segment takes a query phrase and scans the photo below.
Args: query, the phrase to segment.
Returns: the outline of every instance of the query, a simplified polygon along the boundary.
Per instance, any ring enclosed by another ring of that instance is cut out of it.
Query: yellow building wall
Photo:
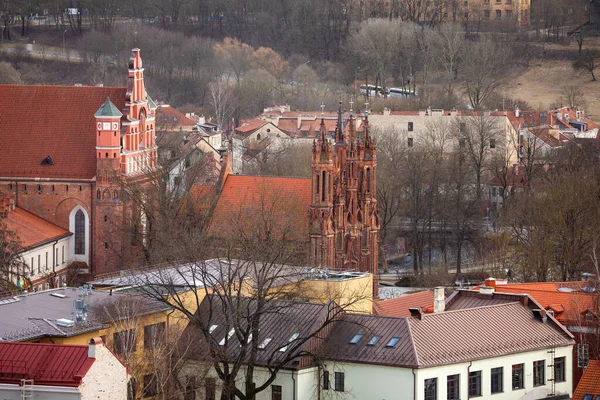
[[[307,298],[309,301],[319,303],[326,303],[330,301],[334,301],[344,309],[349,312],[372,314],[373,301],[372,294],[373,279],[371,273],[366,275],[354,278],[341,280],[304,280],[294,284],[286,285],[278,290],[283,293],[289,293],[299,297]]]

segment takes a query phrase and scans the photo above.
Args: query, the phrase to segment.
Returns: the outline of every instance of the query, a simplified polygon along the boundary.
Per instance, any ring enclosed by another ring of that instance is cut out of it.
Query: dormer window
[[[355,335],[354,336],[350,341],[349,343],[352,344],[357,344],[363,336],[364,335],[360,333]]]
[[[219,325],[211,325],[209,328],[209,334],[211,334],[215,331],[218,326]]]
[[[373,336],[373,338],[369,341],[367,345],[372,346],[373,346],[378,343],[379,339],[380,341],[381,336]]]
[[[52,159],[50,155],[47,156],[47,157],[42,160],[41,165],[47,166],[52,165],[53,165],[53,163]]]
[[[287,344],[278,351],[283,352],[287,351],[288,348],[290,343],[297,339],[299,337],[299,333],[295,332],[297,333],[293,333],[288,340],[288,344]]]

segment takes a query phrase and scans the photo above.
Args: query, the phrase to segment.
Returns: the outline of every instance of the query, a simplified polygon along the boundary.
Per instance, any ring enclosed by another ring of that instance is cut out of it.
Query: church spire
[[[339,143],[344,141],[344,131],[342,119],[342,103],[340,100],[339,105],[337,123],[335,131],[335,143]]]

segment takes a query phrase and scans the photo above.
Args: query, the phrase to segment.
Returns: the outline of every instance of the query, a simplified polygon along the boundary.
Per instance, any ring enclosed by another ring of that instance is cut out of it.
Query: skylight
[[[293,342],[295,340],[299,337],[299,333],[296,332],[295,334],[294,332],[288,340],[288,344],[281,348],[280,351],[280,352],[284,352],[288,349],[289,345],[289,343]]]
[[[209,328],[209,334],[212,334],[218,326],[219,325],[211,325]]]
[[[393,348],[398,342],[400,338],[398,337],[392,337],[386,345],[386,347],[388,347]]]
[[[359,334],[361,333],[354,335],[354,336],[350,341],[349,343],[352,344],[357,344],[363,336],[363,334]]]
[[[226,339],[230,339],[233,335],[235,333],[235,329],[233,327],[229,332],[227,336],[222,339],[219,343],[221,346],[225,344]]]
[[[259,344],[258,349],[265,349],[268,344],[269,344],[272,339],[273,338],[266,338]]]
[[[371,340],[368,343],[369,346],[374,346],[372,345],[378,344],[376,343],[380,340],[381,336],[373,336]]]

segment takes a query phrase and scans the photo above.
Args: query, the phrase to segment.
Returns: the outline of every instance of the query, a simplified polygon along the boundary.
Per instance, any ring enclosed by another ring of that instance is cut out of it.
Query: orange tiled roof
[[[270,122],[267,121],[258,119],[250,119],[252,120],[247,120],[243,122],[240,126],[238,126],[235,130],[240,133],[248,133],[260,128]]]
[[[596,396],[600,396],[600,360],[590,360],[587,367],[584,372],[573,395],[572,400],[583,400],[586,394],[592,394],[594,399],[596,399]]]
[[[374,313],[382,316],[399,317],[409,317],[410,315],[409,308],[418,307],[424,308],[433,304],[434,300],[434,293],[431,291],[422,291],[416,293],[404,295],[396,298],[377,301],[374,308]]]
[[[210,235],[218,237],[229,237],[238,236],[257,229],[261,231],[268,230],[278,235],[285,235],[291,239],[298,240],[308,240],[308,215],[311,198],[312,180],[308,178],[274,177],[228,175],[214,210],[209,229]]]
[[[581,314],[595,308],[596,295],[579,291],[580,288],[585,285],[585,282],[543,282],[539,283],[530,283],[499,285],[496,286],[495,291],[501,293],[528,294],[545,309],[550,309],[554,310],[556,319],[565,325],[572,323],[585,323],[582,319]],[[565,288],[574,289],[574,291],[568,292],[557,290],[560,288]]]
[[[196,122],[188,117],[184,114],[178,110],[174,108],[169,105],[160,105],[158,108],[156,118],[158,124],[164,122],[184,126],[195,126]]]
[[[15,233],[21,245],[21,251],[50,241],[69,236],[70,232],[16,206],[15,209],[8,212],[7,217],[3,220],[8,230]]]
[[[95,153],[96,135],[94,114],[108,97],[118,109],[124,109],[126,88],[98,87],[12,85],[0,85],[0,176],[8,177],[33,177],[91,179],[96,175],[96,158]],[[54,165],[40,165],[47,156],[51,156]]]

